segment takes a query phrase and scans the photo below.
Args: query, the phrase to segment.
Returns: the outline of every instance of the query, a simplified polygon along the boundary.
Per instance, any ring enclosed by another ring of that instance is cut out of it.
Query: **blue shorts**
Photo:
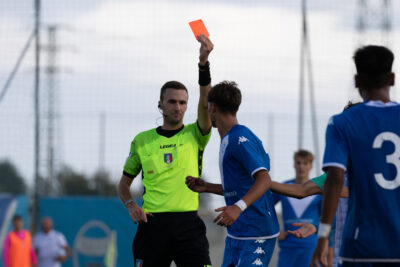
[[[314,250],[314,248],[309,248],[287,247],[281,247],[279,254],[278,265],[278,267],[309,267],[312,257]]]
[[[224,254],[223,263],[221,267],[249,267],[268,266],[272,256],[275,246],[276,242],[276,238],[269,239],[255,240],[239,240],[227,237],[225,241],[225,249]]]

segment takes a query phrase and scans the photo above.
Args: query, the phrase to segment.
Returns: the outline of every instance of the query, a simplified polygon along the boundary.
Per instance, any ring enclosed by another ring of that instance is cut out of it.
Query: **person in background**
[[[35,235],[33,245],[34,243],[34,249],[37,255],[38,259],[38,267],[61,267],[61,263],[66,261],[71,255],[71,251],[67,243],[65,236],[61,233],[53,229],[53,220],[49,217],[44,217],[41,222],[42,231]]]
[[[19,215],[15,215],[12,220],[13,224],[13,229],[6,237],[4,242],[3,251],[3,263],[5,267],[37,267],[37,261],[35,253],[32,247],[32,240],[31,235],[28,231],[23,229],[23,218]]]
[[[284,225],[284,231],[281,230],[281,232],[278,238],[280,250],[278,264],[279,267],[308,267],[317,241],[316,235],[312,235],[306,238],[299,239],[292,235],[287,234],[297,229],[297,225],[293,225],[293,223],[311,223],[317,227],[320,216],[320,211],[322,196],[317,194],[310,194],[309,196],[299,199],[282,195],[273,194],[274,202],[276,205],[280,200],[282,204],[282,214]],[[313,161],[314,157],[312,153],[302,149],[295,152],[294,157],[295,178],[285,182],[282,186],[298,185],[299,186],[308,183],[310,184],[309,175],[313,165]],[[277,184],[275,183],[271,189],[274,191]],[[315,191],[319,190],[315,184]]]

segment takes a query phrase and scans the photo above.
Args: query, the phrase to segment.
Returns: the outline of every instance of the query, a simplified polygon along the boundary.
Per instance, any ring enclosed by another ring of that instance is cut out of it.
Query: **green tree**
[[[26,191],[27,187],[25,182],[21,175],[19,174],[15,166],[10,162],[6,160],[7,161],[4,161],[0,162],[0,192],[5,192],[15,194],[22,194],[26,193]]]
[[[96,191],[91,188],[89,182],[89,181],[85,175],[76,172],[71,168],[67,166],[64,166],[61,170],[58,177],[60,186],[61,186],[61,193],[67,195],[95,195]]]
[[[106,171],[102,170],[98,170],[94,175],[91,180],[91,188],[96,191],[97,195],[108,196],[117,196],[117,188],[115,183],[111,181],[110,176],[110,174]]]

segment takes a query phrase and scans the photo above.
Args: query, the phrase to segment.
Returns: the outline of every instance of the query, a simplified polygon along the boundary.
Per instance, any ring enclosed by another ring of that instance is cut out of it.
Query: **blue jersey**
[[[253,185],[255,181],[253,175],[261,170],[269,170],[270,163],[268,154],[264,150],[262,143],[247,127],[240,125],[235,125],[221,140],[219,160],[222,184],[225,200],[227,205],[233,205],[245,195]],[[235,239],[266,239],[276,237],[279,233],[279,227],[272,198],[272,192],[269,190],[245,210],[233,224],[228,227],[228,236]]]
[[[289,197],[277,194],[273,194],[275,204],[281,201],[282,207],[282,214],[284,226],[285,231],[292,230],[292,231],[299,228],[292,225],[294,223],[312,223],[318,228],[322,198],[321,195],[314,195],[310,196],[300,199]],[[279,242],[279,246],[282,248],[284,247],[307,248],[315,248],[317,241],[317,235],[312,235],[306,238],[297,238],[292,235],[287,235],[287,237]],[[294,179],[284,182],[287,184],[294,184]]]
[[[400,115],[400,105],[394,102],[386,103],[378,101],[369,101],[353,107],[331,118],[328,124],[326,134],[326,145],[323,168],[332,167],[340,167],[348,172],[349,195],[348,212],[342,238],[341,258],[345,261],[384,262],[400,262]]]

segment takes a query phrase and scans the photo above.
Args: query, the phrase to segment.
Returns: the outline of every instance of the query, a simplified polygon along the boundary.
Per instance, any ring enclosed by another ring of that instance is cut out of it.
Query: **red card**
[[[197,39],[198,35],[203,34],[208,37],[209,37],[209,34],[202,20],[200,19],[198,20],[194,20],[196,21],[189,22],[189,24],[194,34],[196,39]]]

